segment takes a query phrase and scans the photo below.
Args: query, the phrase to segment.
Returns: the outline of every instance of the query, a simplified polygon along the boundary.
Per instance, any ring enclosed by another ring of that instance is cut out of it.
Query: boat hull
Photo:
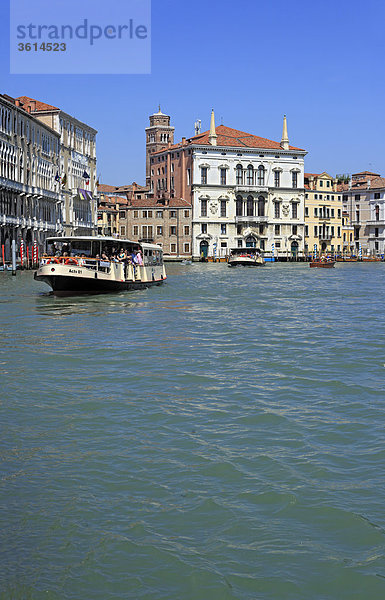
[[[228,262],[228,266],[231,267],[237,266],[241,266],[260,267],[265,265],[265,261],[261,258],[253,259],[247,258],[241,257],[243,258],[230,258]]]
[[[309,264],[310,268],[334,268],[335,262],[310,262]]]
[[[141,289],[145,289],[154,285],[161,285],[166,279],[143,282],[138,281],[134,282],[130,281],[122,282],[84,278],[76,278],[59,275],[45,275],[39,276],[35,271],[34,279],[45,283],[50,286],[54,295],[58,296],[92,294],[99,294]]]

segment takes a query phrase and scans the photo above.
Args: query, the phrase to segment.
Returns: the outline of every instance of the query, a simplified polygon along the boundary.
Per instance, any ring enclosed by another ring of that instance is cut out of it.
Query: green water
[[[0,356],[0,599],[60,599],[89,600],[135,599],[170,600],[283,599],[381,600],[385,597],[384,424],[385,333],[383,299],[385,264],[338,264],[336,269],[317,271],[300,264],[277,264],[258,269],[196,264],[190,266],[168,265],[168,284],[144,291],[83,298],[55,298],[45,293],[48,287],[34,282],[31,273],[0,273],[0,326],[2,342]]]

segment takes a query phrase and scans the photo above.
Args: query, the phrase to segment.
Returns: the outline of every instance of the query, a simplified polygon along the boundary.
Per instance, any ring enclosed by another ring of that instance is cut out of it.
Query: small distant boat
[[[0,271],[11,271],[13,270],[11,265],[7,264],[3,265],[0,266]],[[15,267],[18,268],[18,267],[19,266]]]
[[[183,265],[192,265],[192,261],[190,260],[184,259],[186,260],[182,260],[181,263]]]
[[[311,261],[309,264],[310,268],[333,268],[335,265],[335,261],[328,261],[324,260],[326,261]]]
[[[228,261],[228,267],[239,266],[264,266],[265,262],[264,258],[260,255],[260,251],[256,248],[251,248],[248,247],[244,248],[237,248],[231,249]]]

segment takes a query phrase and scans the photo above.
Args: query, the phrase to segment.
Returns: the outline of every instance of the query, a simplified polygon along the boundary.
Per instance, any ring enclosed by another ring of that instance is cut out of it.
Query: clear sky
[[[9,75],[9,14],[6,0],[0,0],[0,92],[15,96],[27,95],[57,106],[98,130],[97,143],[98,172],[102,182],[117,185],[145,181],[145,142],[144,129],[148,124],[148,117],[161,104],[162,111],[171,115],[176,141],[194,134],[194,120],[201,118],[203,130],[208,129],[211,108],[215,108],[216,122],[275,140],[281,140],[283,114],[287,113],[290,144],[307,149],[305,169],[311,172],[327,171],[331,173],[371,170],[385,175],[384,73],[385,67],[385,3],[378,1],[337,0],[320,2],[307,0],[236,0],[152,0],[152,75]],[[95,12],[101,1],[95,0]]]

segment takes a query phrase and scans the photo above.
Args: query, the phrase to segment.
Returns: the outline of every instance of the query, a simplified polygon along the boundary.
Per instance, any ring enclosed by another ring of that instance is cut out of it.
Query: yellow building
[[[345,256],[349,256],[354,255],[355,251],[354,252],[355,247],[354,234],[354,226],[350,224],[349,213],[343,210],[342,215],[342,254]]]
[[[337,180],[327,173],[324,172],[319,174],[309,173],[304,173],[305,201],[305,254],[308,256],[327,254],[333,255],[342,253],[343,246],[342,227],[342,195],[337,190]]]

